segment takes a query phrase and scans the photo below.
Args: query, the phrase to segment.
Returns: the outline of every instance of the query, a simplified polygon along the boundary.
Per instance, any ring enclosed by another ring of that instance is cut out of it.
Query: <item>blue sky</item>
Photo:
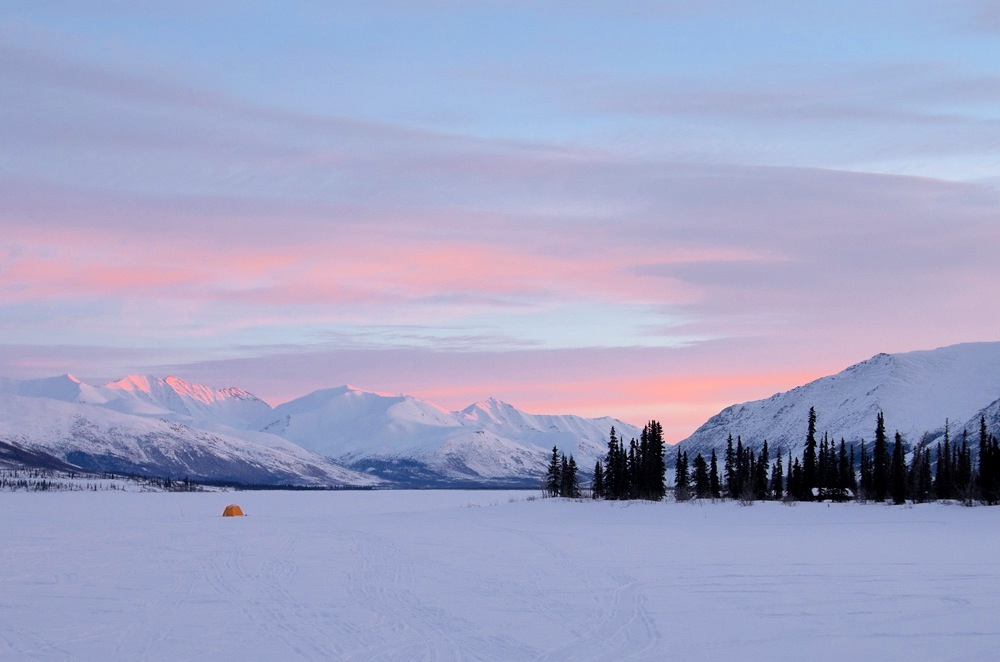
[[[531,2],[241,3],[40,1],[0,6],[0,300],[0,373],[18,378],[63,372],[108,379],[130,372],[170,373],[218,386],[237,384],[276,402],[339,383],[409,393],[457,408],[492,394],[531,411],[661,419],[675,442],[722,406],[785,389],[881,352],[995,339],[1000,316],[990,308],[1000,289],[1000,8],[989,2]]]

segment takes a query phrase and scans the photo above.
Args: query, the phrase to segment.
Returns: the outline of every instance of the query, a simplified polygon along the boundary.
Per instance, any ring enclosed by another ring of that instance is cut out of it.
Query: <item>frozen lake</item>
[[[808,504],[702,504],[527,501],[525,492],[389,492],[97,493],[0,493],[0,659],[233,660],[264,659],[413,660],[842,659],[995,659],[1000,648],[1000,509],[934,504],[908,507]],[[248,518],[221,518],[229,502],[241,504]]]

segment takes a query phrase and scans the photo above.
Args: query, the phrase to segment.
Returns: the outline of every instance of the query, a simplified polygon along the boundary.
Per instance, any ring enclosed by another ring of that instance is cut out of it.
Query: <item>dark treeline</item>
[[[555,445],[552,450],[552,454],[546,477],[545,491],[547,496],[556,496],[577,498],[581,495],[578,480],[578,472],[576,462],[572,456],[568,457],[560,453]]]
[[[837,443],[826,435],[818,439],[815,410],[810,408],[805,444],[801,458],[778,451],[772,459],[766,439],[757,453],[745,445],[740,437],[728,439],[721,475],[716,473],[714,449],[711,456],[711,466],[700,453],[695,457],[689,470],[687,453],[678,452],[675,476],[676,500],[723,496],[744,501],[763,500],[785,500],[794,501],[859,499],[901,504],[907,501],[918,503],[940,499],[956,499],[965,502],[1000,503],[1000,447],[996,436],[988,432],[985,417],[981,417],[978,435],[978,463],[973,463],[973,449],[968,432],[963,430],[959,439],[953,440],[947,421],[943,440],[932,449],[926,444],[908,449],[899,432],[889,441],[884,416],[881,412],[876,417],[873,444],[847,444],[843,438]]]
[[[633,439],[628,443],[618,438],[615,428],[611,429],[607,452],[603,464],[600,460],[596,462],[591,492],[592,497],[617,500],[632,499],[662,500],[666,492],[665,481],[666,469],[662,426],[657,421],[650,421],[642,430],[640,440]],[[575,462],[572,456],[568,458],[554,447],[546,477],[545,492],[550,496],[579,497],[580,493]]]
[[[874,442],[854,444],[817,435],[817,413],[811,407],[806,424],[806,439],[801,457],[793,457],[790,450],[772,449],[766,440],[756,452],[739,437],[729,437],[721,465],[714,449],[708,458],[700,453],[693,458],[679,448],[675,459],[674,480],[675,500],[682,501],[694,498],[728,498],[748,502],[759,500],[814,501],[856,499],[861,501],[919,503],[941,499],[1000,504],[1000,441],[988,431],[985,417],[980,418],[979,430],[971,434],[965,429],[954,439],[947,421],[942,441],[932,448],[926,443],[909,448],[898,431],[890,442],[883,413],[879,412],[874,423]],[[653,420],[644,427],[640,439],[625,443],[612,427],[606,457],[594,467],[591,495],[596,499],[635,499],[662,500],[666,492],[662,426]],[[576,462],[554,449],[544,489],[549,496],[580,497]]]

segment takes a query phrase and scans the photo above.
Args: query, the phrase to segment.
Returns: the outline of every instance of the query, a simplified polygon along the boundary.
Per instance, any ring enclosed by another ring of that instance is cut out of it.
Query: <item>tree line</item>
[[[597,460],[593,473],[591,496],[596,499],[624,500],[629,499],[662,500],[666,493],[665,478],[666,468],[662,425],[654,420],[644,426],[639,439],[634,438],[628,443],[618,438],[615,428],[611,428],[607,453],[603,461]],[[545,491],[548,496],[579,497],[580,491],[575,460],[560,453],[554,446],[545,481]]]
[[[954,440],[947,421],[943,437],[933,450],[927,443],[909,448],[898,431],[890,443],[883,412],[876,415],[873,443],[856,445],[830,439],[828,433],[818,438],[816,410],[810,407],[806,428],[806,438],[801,458],[777,449],[773,456],[766,440],[756,452],[739,437],[729,436],[721,466],[714,448],[707,459],[699,452],[691,461],[686,451],[677,450],[674,469],[674,499],[682,501],[694,498],[726,498],[744,501],[767,500],[803,501],[852,499],[900,504],[909,501],[919,503],[941,499],[956,499],[968,503],[1000,504],[1000,440],[988,431],[985,416],[980,417],[977,448],[966,429]],[[652,420],[643,429],[640,438],[626,443],[612,427],[605,458],[596,462],[590,495],[596,499],[635,499],[662,500],[666,495],[663,426]],[[544,491],[550,496],[580,497],[581,492],[575,459],[559,453],[554,446]]]
[[[738,435],[735,444],[729,435],[721,475],[716,473],[716,453],[711,452],[711,468],[705,469],[708,463],[700,453],[694,459],[693,468],[689,471],[687,453],[679,451],[675,471],[675,494],[677,499],[725,497],[747,501],[760,500],[782,500],[797,501],[858,499],[901,504],[907,501],[919,503],[940,499],[957,499],[967,502],[1000,503],[1000,442],[987,428],[985,416],[981,416],[978,440],[978,462],[973,462],[973,448],[967,431],[963,429],[959,440],[953,440],[947,421],[943,438],[933,450],[926,444],[908,448],[900,433],[896,432],[893,441],[889,441],[883,412],[877,413],[873,442],[870,446],[862,441],[857,449],[842,438],[838,444],[825,433],[821,440],[817,436],[815,408],[810,408],[802,457],[793,457],[789,449],[786,459],[780,451],[772,461],[766,439],[757,453],[745,446]]]

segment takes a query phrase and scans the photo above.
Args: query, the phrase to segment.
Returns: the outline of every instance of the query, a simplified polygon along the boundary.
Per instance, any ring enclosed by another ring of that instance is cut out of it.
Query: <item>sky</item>
[[[1000,337],[1000,2],[959,1],[594,0],[407,0],[322,2],[89,0],[6,0],[0,14],[0,376],[29,379],[67,373],[96,383],[139,372],[249,390],[273,404],[340,384],[420,397],[455,410],[493,395],[531,413],[610,415],[638,424],[656,418],[674,443],[729,404],[770,396],[883,352],[903,352]]]

